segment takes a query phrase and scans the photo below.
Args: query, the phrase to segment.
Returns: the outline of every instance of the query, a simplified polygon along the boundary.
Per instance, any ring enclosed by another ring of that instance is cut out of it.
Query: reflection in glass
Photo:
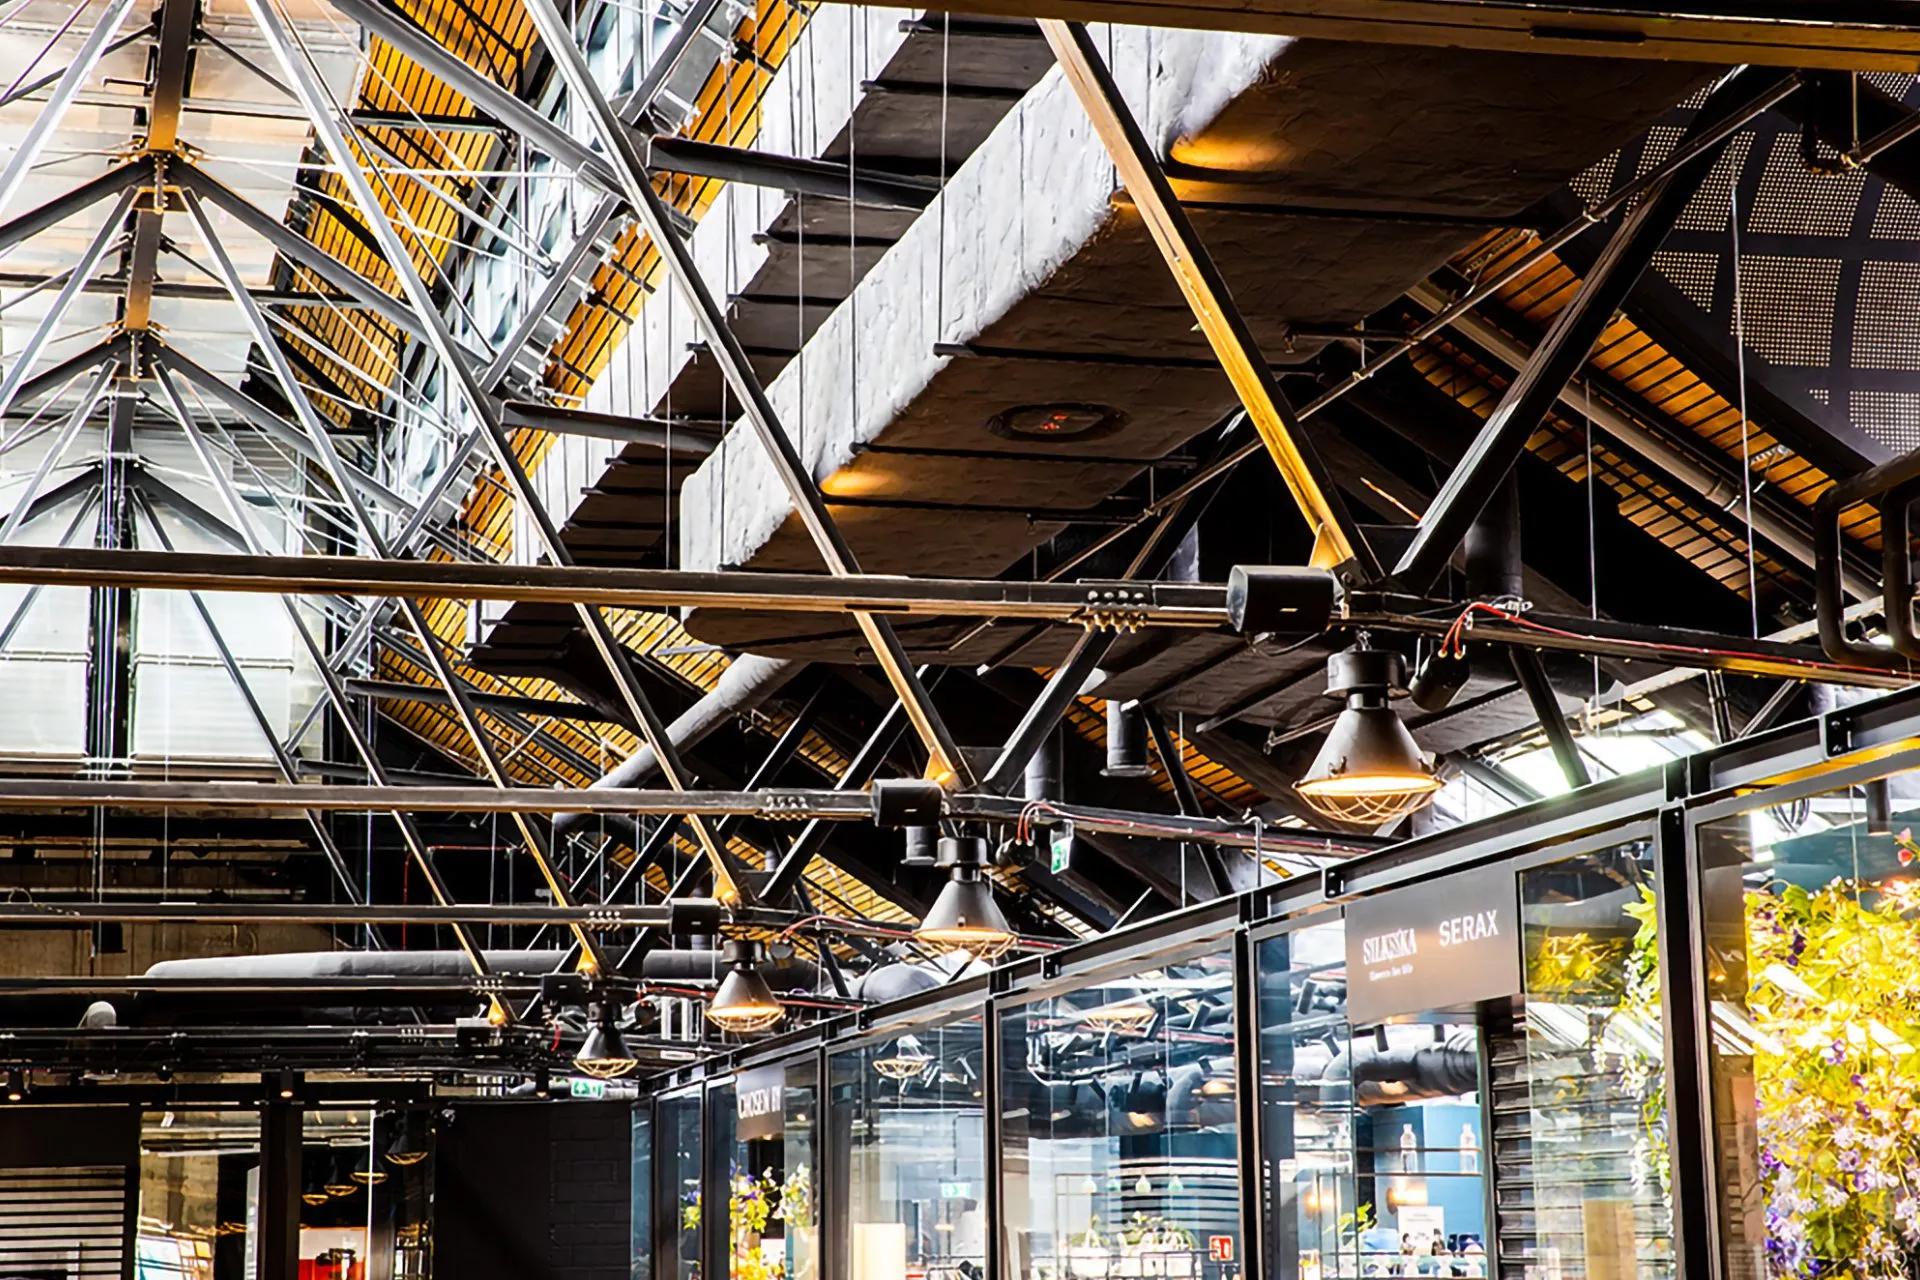
[[[304,1114],[299,1252],[302,1280],[422,1280],[431,1274],[431,1231],[432,1133],[428,1112],[413,1110],[383,1112],[313,1110]]]
[[[1359,1236],[1368,1223],[1359,1216],[1352,1137],[1354,1114],[1351,1080],[1328,1070],[1346,1047],[1347,1031],[1344,925],[1338,921],[1268,938],[1257,946],[1264,1214],[1267,1225],[1265,1274],[1309,1278],[1360,1275]]]
[[[721,1106],[734,1106],[728,1174],[728,1280],[814,1280],[818,1272],[818,1236],[815,1144],[818,1085],[815,1059],[809,1057],[801,1061],[738,1073],[730,1089],[715,1092]]]
[[[1443,1019],[1355,1029],[1349,1024],[1344,922],[1331,921],[1265,939],[1257,947],[1262,1142],[1267,1274],[1309,1280],[1370,1276],[1489,1276],[1485,1138],[1480,1097],[1481,1041],[1476,1027]]]
[[[653,1189],[651,1175],[654,1167],[652,1137],[652,1116],[647,1106],[635,1107],[632,1118],[629,1235],[630,1280],[651,1280],[653,1273]]]
[[[1845,790],[1708,824],[1699,833],[1711,1030],[1711,1064],[1726,1266],[1730,1280],[1758,1277],[1849,1277],[1853,1280],[1908,1280],[1920,1267],[1920,955],[1920,894],[1911,813],[1875,819],[1901,803],[1902,779],[1894,779],[1888,804],[1869,806],[1861,789]]]
[[[1224,1280],[1241,1274],[1231,964],[1225,951],[1135,976],[1117,977],[1066,995],[1040,999],[1010,1011],[1001,1022],[1001,1099],[1007,1274],[1022,1280],[1073,1280],[1146,1275]]]
[[[655,1273],[662,1280],[696,1280],[703,1274],[700,1235],[702,1215],[702,1121],[701,1096],[696,1092],[661,1098],[656,1107],[657,1127],[653,1140],[654,1163],[651,1170],[636,1166],[636,1179],[652,1173],[659,1228],[654,1241],[659,1260]]]
[[[1501,1175],[1505,1251],[1545,1267],[1662,1280],[1675,1276],[1658,958],[1651,846],[1638,842],[1574,857],[1520,874],[1525,954],[1525,1011],[1520,1040],[1507,1055],[1504,1036],[1496,1043],[1496,1091],[1507,1086],[1513,1066],[1523,1066],[1527,1105],[1526,1158]]]
[[[245,1247],[247,1227],[255,1212],[252,1198],[258,1164],[259,1119],[253,1112],[220,1112],[156,1111],[142,1117],[136,1280],[241,1280],[246,1266]]]
[[[836,1215],[836,1250],[849,1280],[978,1280],[984,1273],[986,1251],[984,1125],[981,1070],[985,1039],[976,1019],[905,1034],[839,1054],[830,1059],[831,1111],[839,1163],[833,1180],[844,1212]]]

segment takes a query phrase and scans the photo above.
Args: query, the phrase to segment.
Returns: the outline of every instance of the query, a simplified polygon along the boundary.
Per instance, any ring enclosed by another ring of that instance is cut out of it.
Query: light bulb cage
[[[1398,653],[1356,648],[1332,656],[1328,662],[1328,695],[1346,701],[1308,771],[1295,784],[1296,793],[1317,812],[1336,821],[1373,826],[1395,821],[1430,804],[1443,783],[1389,702],[1406,688],[1405,662]]]
[[[743,1034],[751,1034],[767,1030],[783,1021],[786,1011],[759,967],[765,953],[758,941],[736,939],[726,942],[721,957],[729,966],[706,1009],[706,1017],[723,1030]]]

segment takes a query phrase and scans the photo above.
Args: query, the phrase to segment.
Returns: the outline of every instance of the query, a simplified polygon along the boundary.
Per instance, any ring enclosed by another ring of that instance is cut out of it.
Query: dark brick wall
[[[435,1276],[441,1280],[629,1280],[631,1112],[625,1103],[458,1103],[442,1116],[436,1149],[434,1224]]]

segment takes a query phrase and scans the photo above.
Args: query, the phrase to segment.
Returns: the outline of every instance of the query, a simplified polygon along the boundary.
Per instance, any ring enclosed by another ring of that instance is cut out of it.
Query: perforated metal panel
[[[1733,210],[1739,209],[1739,308],[1747,378],[1832,429],[1851,428],[1888,449],[1903,450],[1920,443],[1920,202],[1867,171],[1842,171],[1831,148],[1819,147],[1810,166],[1797,124],[1771,112],[1737,135],[1691,201],[1655,265],[1655,273],[1699,313],[1701,326],[1723,352],[1735,356],[1736,315]],[[1702,93],[1678,107],[1640,139],[1571,183],[1573,194],[1590,201],[1629,175],[1645,175],[1671,154],[1706,95]],[[1864,83],[1912,107],[1920,104],[1915,77],[1879,73],[1864,77]]]

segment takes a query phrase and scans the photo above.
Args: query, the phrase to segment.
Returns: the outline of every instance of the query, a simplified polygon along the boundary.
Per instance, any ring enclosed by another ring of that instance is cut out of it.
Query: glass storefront
[[[1000,1024],[1002,1157],[1005,1220],[1001,1237],[1007,1275],[1022,1280],[1103,1280],[1107,1277],[1160,1276],[1226,1280],[1239,1274],[1239,1187],[1232,953],[1221,951],[1141,973],[1116,977],[1011,1009]]]
[[[977,1280],[987,1266],[984,1045],[981,1020],[975,1018],[901,1033],[831,1057],[829,1072],[831,1147],[833,1151],[833,1247],[847,1280]]]
[[[698,1089],[660,1099],[655,1105],[650,1165],[635,1164],[636,1180],[652,1175],[654,1229],[651,1236],[657,1262],[652,1273],[660,1280],[699,1280],[703,1273],[702,1239],[703,1199],[702,1142],[703,1127],[702,1096]]]
[[[1450,831],[1144,926],[943,983],[919,1003],[848,1015],[792,1037],[780,1066],[694,1069],[650,1105],[653,1273],[665,1280],[840,1280],[1322,1279],[1401,1276],[1542,1280],[1916,1280],[1920,1273],[1920,781],[1859,779],[1920,757],[1920,693],[1853,724],[1793,726],[1645,779],[1617,779],[1481,829]],[[701,1191],[729,1202],[703,1222]]]
[[[1619,844],[1519,873],[1524,950],[1525,999],[1520,1021],[1492,1058],[1496,1101],[1509,1094],[1525,1108],[1497,1126],[1501,1237],[1508,1253],[1527,1258],[1543,1274],[1634,1276],[1644,1280],[1676,1280],[1657,930],[1650,840]]]
[[[1337,921],[1287,931],[1259,943],[1257,957],[1266,1274],[1311,1280],[1384,1275],[1487,1276],[1487,1189],[1481,1155],[1485,1142],[1481,1090],[1482,1037],[1476,1025],[1444,1016],[1365,1027],[1352,1026],[1347,1001],[1346,925]]]
[[[1769,1277],[1850,1277],[1856,1280],[1908,1280],[1920,1264],[1920,995],[1920,886],[1910,801],[1900,799],[1903,778],[1876,797],[1865,788],[1845,788],[1703,824],[1698,835],[1711,1035],[1710,1058],[1723,1256],[1729,1280]]]
[[[818,1095],[816,1059],[809,1057],[800,1061],[743,1071],[727,1086],[712,1093],[717,1107],[733,1106],[730,1118],[716,1112],[716,1130],[731,1127],[731,1148],[726,1174],[728,1201],[727,1280],[817,1280],[819,1273],[819,1237],[816,1146]]]

